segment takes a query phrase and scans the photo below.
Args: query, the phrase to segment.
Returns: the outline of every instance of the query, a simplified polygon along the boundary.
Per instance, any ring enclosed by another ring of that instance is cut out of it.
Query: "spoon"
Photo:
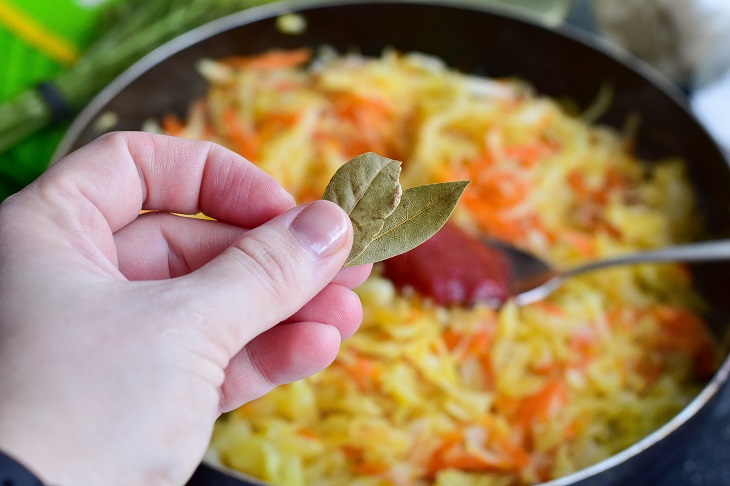
[[[622,265],[631,265],[647,263],[688,262],[700,262],[730,260],[730,240],[720,240],[671,246],[655,250],[631,253],[587,263],[563,270],[557,269],[535,255],[498,240],[485,240],[486,244],[504,253],[511,263],[512,271],[510,282],[510,290],[517,305],[523,306],[544,299],[558,288],[570,277],[604,268]]]

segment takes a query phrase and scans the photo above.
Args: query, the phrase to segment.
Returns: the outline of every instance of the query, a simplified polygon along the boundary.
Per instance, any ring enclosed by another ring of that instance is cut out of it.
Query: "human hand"
[[[366,278],[371,266],[340,269],[351,247],[352,231],[346,214],[334,204],[322,201],[295,208],[293,199],[271,177],[233,153],[212,144],[139,133],[117,133],[99,139],[56,164],[30,186],[0,206],[0,447],[29,466],[42,480],[55,484],[182,484],[189,478],[205,452],[216,417],[282,384],[301,379],[327,366],[335,358],[341,339],[349,337],[361,323],[362,308],[352,289]],[[193,214],[201,211],[217,221],[179,217],[169,213]],[[141,209],[157,211],[139,215]]]

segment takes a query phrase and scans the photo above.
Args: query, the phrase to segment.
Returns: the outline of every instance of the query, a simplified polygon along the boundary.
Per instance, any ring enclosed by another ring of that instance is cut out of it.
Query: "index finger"
[[[275,179],[239,155],[214,143],[139,132],[118,132],[103,136],[71,154],[47,171],[42,178],[63,187],[62,194],[67,198],[79,198],[90,201],[102,214],[114,233],[135,219],[141,209],[190,214],[202,212],[211,217],[233,225],[250,228],[258,226],[294,206],[294,199]]]

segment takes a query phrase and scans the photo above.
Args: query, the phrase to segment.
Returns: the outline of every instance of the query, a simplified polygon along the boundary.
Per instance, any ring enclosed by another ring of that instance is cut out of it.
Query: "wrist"
[[[17,459],[0,450],[0,484],[4,485],[21,486],[43,486],[43,484],[33,471],[29,469]]]

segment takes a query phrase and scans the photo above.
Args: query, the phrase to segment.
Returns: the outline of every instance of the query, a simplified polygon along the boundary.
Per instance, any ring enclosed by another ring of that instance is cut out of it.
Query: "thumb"
[[[205,316],[200,322],[223,347],[231,358],[252,339],[298,311],[327,285],[341,268],[349,253],[352,243],[352,230],[349,218],[339,206],[327,201],[317,201],[307,205],[295,208],[246,233],[224,252],[207,264],[184,278],[196,296],[196,300],[205,302]]]

